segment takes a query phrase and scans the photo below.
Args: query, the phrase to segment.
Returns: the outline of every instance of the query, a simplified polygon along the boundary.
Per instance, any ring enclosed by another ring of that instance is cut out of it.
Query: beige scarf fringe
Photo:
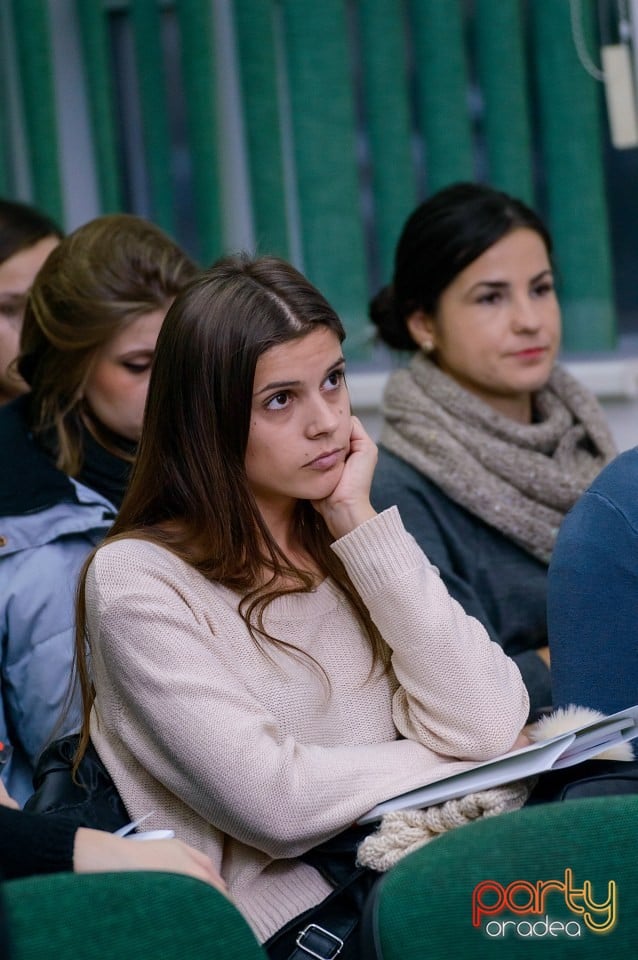
[[[385,421],[380,443],[437,484],[446,495],[545,563],[549,562],[557,531],[567,511],[617,451],[598,401],[562,367],[556,365],[546,386],[533,397],[537,422],[524,425],[502,415],[457,384],[422,353],[418,353],[407,368],[391,374],[382,402]]]

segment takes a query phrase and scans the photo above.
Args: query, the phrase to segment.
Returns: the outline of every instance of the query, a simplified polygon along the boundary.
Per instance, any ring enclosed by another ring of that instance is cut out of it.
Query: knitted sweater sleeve
[[[517,666],[488,635],[484,627],[452,599],[438,573],[403,526],[397,507],[390,508],[332,545],[347,568],[377,627],[391,648],[393,668],[400,684],[394,698],[394,723],[403,736],[420,742],[438,753],[477,760],[486,759],[509,749],[528,718],[529,699]]]

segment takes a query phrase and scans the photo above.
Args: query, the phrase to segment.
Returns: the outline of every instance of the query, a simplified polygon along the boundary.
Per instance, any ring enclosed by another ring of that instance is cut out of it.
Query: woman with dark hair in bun
[[[378,510],[397,504],[404,522],[466,612],[480,620],[518,665],[529,692],[532,712],[551,703],[546,617],[546,574],[557,531],[566,513],[616,451],[597,400],[556,363],[560,340],[560,310],[555,291],[549,231],[534,211],[518,200],[482,184],[460,183],[444,189],[419,206],[407,220],[397,245],[393,282],[371,302],[370,314],[381,339],[392,348],[414,354],[409,366],[391,374],[383,400],[384,425],[371,499]]]

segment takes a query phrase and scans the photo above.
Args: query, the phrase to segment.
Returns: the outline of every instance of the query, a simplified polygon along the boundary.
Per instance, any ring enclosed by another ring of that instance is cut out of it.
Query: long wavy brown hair
[[[254,640],[266,656],[269,642],[285,646],[294,656],[304,656],[293,644],[266,633],[263,620],[264,609],[275,598],[287,593],[310,591],[317,583],[311,574],[294,566],[275,542],[263,520],[247,480],[245,465],[255,371],[258,358],[271,347],[304,337],[319,327],[328,327],[343,341],[345,334],[339,318],[318,290],[287,262],[269,256],[254,260],[236,255],[219,261],[190,284],[176,299],[166,317],[157,342],[140,445],[129,487],[116,522],[104,543],[121,538],[140,537],[166,547],[209,579],[236,590],[242,597],[238,607]],[[322,574],[338,583],[370,640],[374,666],[388,667],[390,653],[337,555],[330,548],[332,538],[323,520],[308,501],[298,501],[294,523],[296,540],[315,561]],[[89,741],[89,717],[95,697],[87,656],[85,581],[89,558],[80,581],[77,614],[76,669],[83,699],[83,727],[77,763]]]
[[[36,277],[27,302],[17,365],[18,371],[31,387],[31,426],[36,434],[54,434],[56,466],[69,475],[76,476],[81,468],[83,457],[83,424],[87,425],[105,447],[110,441],[100,435],[101,425],[92,418],[83,401],[83,388],[99,349],[127,325],[143,314],[167,307],[175,296],[197,273],[197,267],[170,237],[149,221],[130,214],[115,214],[99,217],[85,224],[66,237],[50,255]],[[112,450],[126,459],[130,456],[124,451]]]

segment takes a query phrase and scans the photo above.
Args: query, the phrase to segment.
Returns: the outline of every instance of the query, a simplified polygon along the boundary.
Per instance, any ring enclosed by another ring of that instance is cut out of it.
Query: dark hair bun
[[[380,290],[370,302],[369,307],[369,316],[378,331],[378,338],[388,346],[394,349],[406,351],[413,351],[417,349],[417,345],[410,335],[405,320],[398,316],[396,302],[392,285],[388,285]]]

